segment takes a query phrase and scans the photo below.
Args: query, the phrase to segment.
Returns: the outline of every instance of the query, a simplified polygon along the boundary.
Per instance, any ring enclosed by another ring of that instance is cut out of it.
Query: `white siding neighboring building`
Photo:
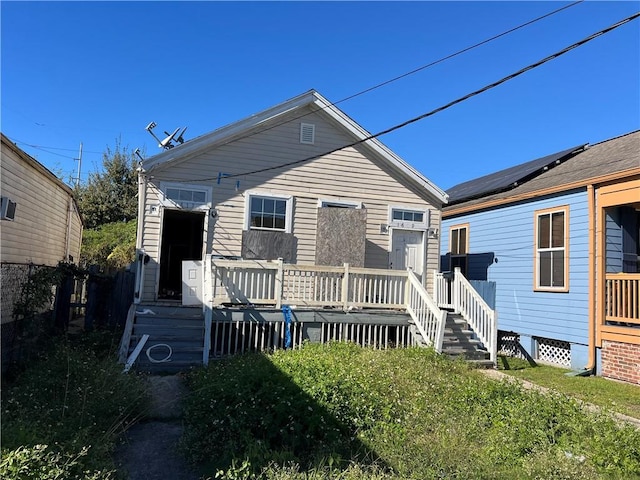
[[[61,261],[78,262],[80,255],[82,232],[82,221],[71,189],[42,165],[19,148],[6,137],[1,134],[1,147],[0,191],[3,205],[10,203],[10,207],[0,222],[0,259],[2,266],[2,299],[1,322],[6,323],[12,321],[13,304],[28,273],[30,266],[55,266]]]

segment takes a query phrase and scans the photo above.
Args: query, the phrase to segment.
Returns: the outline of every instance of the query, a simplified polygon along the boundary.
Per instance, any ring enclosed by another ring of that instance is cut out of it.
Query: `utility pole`
[[[82,141],[80,144],[78,162],[78,172],[76,180],[76,187],[79,187],[80,183],[81,172],[82,152],[83,146]]]

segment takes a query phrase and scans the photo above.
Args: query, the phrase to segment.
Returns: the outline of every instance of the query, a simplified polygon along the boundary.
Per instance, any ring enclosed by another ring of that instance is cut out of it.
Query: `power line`
[[[501,33],[470,46],[415,69],[369,88],[344,98],[332,104],[335,105],[354,98],[391,83],[431,67],[481,46],[539,21],[583,2],[584,0],[577,1],[531,20]]]
[[[38,149],[42,149],[44,151],[48,151],[43,149],[66,151],[77,151],[77,148],[75,149],[56,147],[47,146],[30,144],[26,142],[24,142],[14,139],[11,140],[15,143]],[[85,153],[91,153],[100,154],[104,152],[90,151],[84,150]],[[53,153],[52,151],[47,153]],[[65,157],[68,158],[73,158],[71,157]]]
[[[570,51],[591,41],[639,17],[640,13],[635,14],[620,21],[581,40],[563,49],[521,69],[516,72],[488,85],[435,109],[389,128],[374,134],[370,135],[365,138],[320,154],[315,155],[298,160],[238,174],[231,174],[225,177],[230,178],[241,177],[278,169],[310,161],[336,152],[344,149],[353,147],[368,141],[392,132],[452,107],[468,99],[492,89],[529,71],[565,54]],[[201,179],[203,181],[213,180],[213,177]]]
[[[221,146],[229,144],[270,130],[316,113],[323,110],[350,100],[409,76],[436,65],[493,41],[516,31],[560,12],[584,2],[586,0],[579,0],[535,18],[503,32],[486,39],[468,47],[462,49],[400,75],[365,89],[322,107],[312,112],[304,113],[299,115],[271,125],[244,135],[239,136],[224,143]]]

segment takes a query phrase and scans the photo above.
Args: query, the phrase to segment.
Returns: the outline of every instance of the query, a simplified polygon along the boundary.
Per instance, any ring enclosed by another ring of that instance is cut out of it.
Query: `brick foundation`
[[[602,376],[605,377],[640,385],[640,345],[608,341],[604,341],[602,347]]]

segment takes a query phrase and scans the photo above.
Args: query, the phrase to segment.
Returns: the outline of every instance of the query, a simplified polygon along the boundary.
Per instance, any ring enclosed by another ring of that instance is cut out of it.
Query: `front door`
[[[182,296],[182,262],[186,260],[202,260],[203,254],[204,224],[205,214],[201,212],[194,212],[165,209],[163,218],[160,259],[160,272],[158,294],[158,299],[180,300]]]
[[[182,305],[198,305],[202,304],[204,299],[203,294],[202,261],[196,260],[186,260],[182,262]]]
[[[392,246],[390,254],[390,267],[395,270],[405,270],[410,267],[419,277],[423,274],[423,231],[417,231],[392,229]]]

